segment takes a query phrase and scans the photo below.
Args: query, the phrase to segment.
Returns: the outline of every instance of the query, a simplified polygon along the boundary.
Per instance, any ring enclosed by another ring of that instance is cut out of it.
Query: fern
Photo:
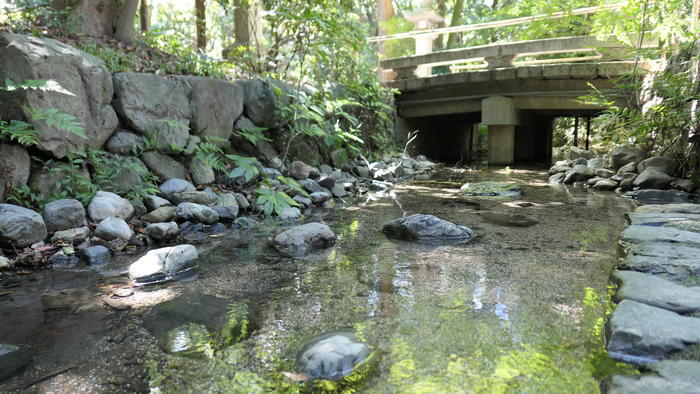
[[[83,125],[77,121],[75,117],[69,114],[61,112],[59,110],[52,108],[45,109],[28,107],[22,107],[29,115],[32,121],[35,122],[43,120],[49,127],[53,127],[59,130],[70,132],[84,139],[88,138],[85,134]]]
[[[266,186],[256,189],[256,193],[258,196],[256,201],[257,205],[261,207],[266,216],[272,216],[273,213],[279,217],[284,209],[294,206],[299,206],[299,204],[282,191],[275,191]]]
[[[14,141],[22,145],[29,146],[38,144],[38,132],[33,129],[32,125],[22,121],[12,120],[8,122],[0,120],[0,138],[7,138],[11,141]]]
[[[76,96],[73,93],[65,89],[55,80],[26,80],[21,83],[16,83],[7,77],[5,80],[5,87],[0,87],[0,90],[3,90],[11,92],[21,90],[39,90],[49,92],[56,92],[72,96]]]
[[[249,157],[244,157],[233,154],[229,154],[224,156],[231,160],[237,167],[231,172],[230,177],[235,178],[241,176],[243,176],[246,182],[250,182],[253,178],[259,174],[259,170],[254,164],[257,159]]]
[[[258,127],[249,127],[239,130],[235,131],[234,134],[239,136],[247,140],[255,145],[257,141],[261,140],[269,142],[273,141],[262,133],[268,128]]]
[[[38,196],[34,193],[31,190],[27,185],[23,185],[15,187],[10,187],[8,193],[5,197],[6,202],[21,206],[28,207],[38,207],[40,204],[40,200]]]

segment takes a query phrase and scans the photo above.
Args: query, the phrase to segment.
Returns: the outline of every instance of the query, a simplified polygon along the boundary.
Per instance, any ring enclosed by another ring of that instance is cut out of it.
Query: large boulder
[[[134,209],[130,202],[114,193],[102,191],[98,191],[88,205],[88,213],[91,219],[96,222],[100,222],[109,217],[114,217],[121,218],[128,221],[134,214]]]
[[[189,99],[193,132],[203,138],[214,137],[211,142],[221,147],[231,136],[235,120],[242,114],[245,96],[243,88],[238,84],[219,79],[195,76],[181,76],[176,79],[185,83],[187,88],[187,95]]]
[[[650,373],[640,375],[630,376],[617,375],[613,376],[608,386],[607,394],[634,394],[647,393],[688,394],[697,392],[700,385],[700,362],[696,361],[682,360],[665,360],[657,363],[646,364],[643,369],[649,371]]]
[[[570,148],[569,153],[569,159],[571,160],[575,160],[580,158],[587,159],[591,159],[595,157],[595,153],[578,147],[574,146]]]
[[[670,186],[673,178],[665,173],[656,168],[652,167],[648,167],[635,178],[633,182],[634,186],[644,189],[664,189]]]
[[[113,91],[111,75],[101,60],[56,40],[16,34],[2,33],[0,37],[0,81],[11,80],[17,83],[29,80],[52,80],[59,83],[64,92],[53,90],[22,90],[14,92],[0,92],[0,119],[30,120],[27,108],[42,109],[54,109],[73,116],[83,126],[87,139],[81,138],[69,131],[62,131],[42,121],[34,122],[34,128],[39,132],[37,148],[52,153],[55,157],[62,158],[69,152],[76,152],[84,150],[85,146],[100,148],[116,129],[118,122],[117,116],[110,104]]]
[[[280,102],[287,101],[285,89],[280,86],[275,86],[269,81],[265,81],[257,79],[246,80],[241,82],[244,88],[245,94],[245,99],[244,108],[246,116],[254,123],[259,126],[271,129],[279,127],[281,123],[281,119]]]
[[[611,158],[614,169],[618,169],[628,163],[633,162],[639,163],[646,158],[646,153],[642,150],[634,146],[627,144],[617,145],[611,154]]]
[[[118,73],[114,75],[114,98],[113,105],[124,124],[148,137],[156,140],[159,149],[167,153],[175,153],[174,146],[178,149],[183,149],[187,146],[191,113],[186,84],[181,81],[173,80],[153,74],[137,73]]]
[[[138,283],[148,283],[159,282],[174,278],[179,274],[196,266],[196,262],[198,255],[196,248],[188,244],[178,245],[178,246],[156,249],[150,251],[129,266],[129,276]]]
[[[407,217],[396,219],[388,223],[382,228],[382,232],[389,237],[406,240],[427,242],[428,243],[462,243],[467,242],[477,235],[471,229],[443,220],[431,215],[419,214],[414,214]]]
[[[187,169],[181,163],[169,156],[156,152],[151,151],[149,152],[145,152],[141,154],[141,158],[151,172],[163,181],[165,181],[176,178],[177,179],[188,179],[188,174]]]
[[[11,204],[0,204],[0,243],[7,244],[18,247],[26,247],[43,240],[47,237],[47,230],[42,216],[31,210]]]
[[[119,129],[110,137],[105,146],[106,150],[112,153],[122,155],[128,155],[133,153],[135,149],[142,145],[143,142],[142,137],[128,131]]]
[[[8,184],[12,187],[20,187],[28,183],[30,172],[30,157],[26,149],[20,145],[16,145],[2,142],[0,145],[0,183],[4,184]],[[0,193],[0,198],[2,198],[2,193]]]
[[[642,173],[648,168],[654,168],[670,176],[675,175],[678,167],[677,162],[668,158],[660,156],[654,156],[640,162],[637,167],[638,173]]]
[[[335,243],[336,236],[327,225],[320,223],[307,223],[289,229],[277,235],[273,240],[272,244],[276,249],[285,254],[293,256],[300,256],[313,251],[329,247]]]
[[[310,341],[298,352],[295,369],[301,376],[299,380],[312,380],[316,379],[333,380],[338,380],[350,374],[355,366],[367,359],[371,353],[369,347],[364,343],[359,341],[351,330],[341,330],[320,336]]]
[[[72,199],[61,199],[49,203],[44,206],[43,217],[48,231],[52,232],[76,228],[83,226],[86,220],[85,209],[80,201]]]

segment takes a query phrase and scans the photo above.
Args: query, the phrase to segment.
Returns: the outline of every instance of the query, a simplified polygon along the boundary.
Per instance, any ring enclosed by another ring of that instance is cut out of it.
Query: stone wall
[[[292,89],[282,82],[256,79],[231,82],[198,76],[163,76],[152,74],[126,73],[111,74],[101,60],[72,47],[52,39],[5,33],[0,35],[0,82],[9,78],[16,83],[39,79],[56,81],[66,91],[24,90],[10,92],[0,91],[0,119],[30,121],[28,108],[53,108],[73,116],[85,127],[86,140],[72,133],[59,130],[41,121],[33,122],[38,133],[38,145],[29,148],[7,141],[0,143],[0,182],[8,193],[11,188],[27,185],[43,196],[50,192],[52,179],[48,179],[40,164],[29,160],[30,155],[61,162],[67,155],[84,151],[87,146],[109,152],[113,163],[143,164],[163,182],[172,178],[182,178],[203,186],[214,181],[214,171],[205,163],[193,159],[195,144],[208,139],[221,146],[228,140],[232,143],[232,150],[248,156],[255,156],[268,163],[277,156],[280,148],[279,129],[282,125],[280,102],[272,87],[288,92]],[[292,149],[313,165],[321,164],[329,153],[321,153],[319,147],[310,142],[301,140]],[[235,130],[250,127],[265,127],[272,143],[261,141],[254,145],[233,134]],[[127,188],[133,174],[119,174],[125,185],[115,187],[117,192]],[[142,137],[148,137],[157,149],[143,151]]]

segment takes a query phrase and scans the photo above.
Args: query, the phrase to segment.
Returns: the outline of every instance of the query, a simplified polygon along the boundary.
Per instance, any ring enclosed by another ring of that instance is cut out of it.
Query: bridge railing
[[[432,48],[432,41],[443,34],[473,31],[524,24],[539,20],[560,18],[572,15],[585,15],[603,11],[620,9],[625,4],[613,4],[605,6],[580,8],[566,12],[562,12],[468,25],[434,29],[430,28],[404,33],[367,38],[369,42],[379,42],[399,39],[412,38],[416,39],[416,55],[380,60],[380,66],[387,82],[393,79],[409,79],[429,76],[433,66],[449,65],[452,72],[464,69],[479,68],[497,68],[523,65],[589,61],[593,60],[604,61],[623,60],[631,58],[625,49],[630,47],[612,38],[602,40],[592,36],[567,37],[505,43],[498,43],[434,52],[428,48]],[[517,61],[520,57],[575,53],[576,57],[568,57]],[[658,42],[645,35],[643,40],[639,40],[642,48],[656,47]],[[395,76],[385,77],[393,71]]]

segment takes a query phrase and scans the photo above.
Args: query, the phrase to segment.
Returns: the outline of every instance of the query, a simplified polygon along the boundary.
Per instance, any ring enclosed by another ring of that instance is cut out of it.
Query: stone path
[[[670,204],[666,205],[646,205],[629,214],[630,225],[622,234],[620,240],[626,252],[626,257],[612,278],[620,285],[615,298],[619,303],[608,324],[608,351],[613,358],[639,365],[643,371],[642,375],[634,377],[614,376],[610,383],[609,393],[700,393],[700,362],[697,355],[692,355],[689,346],[700,347],[700,255],[700,204]],[[692,358],[692,360],[668,360],[675,352],[684,351],[672,358]]]

